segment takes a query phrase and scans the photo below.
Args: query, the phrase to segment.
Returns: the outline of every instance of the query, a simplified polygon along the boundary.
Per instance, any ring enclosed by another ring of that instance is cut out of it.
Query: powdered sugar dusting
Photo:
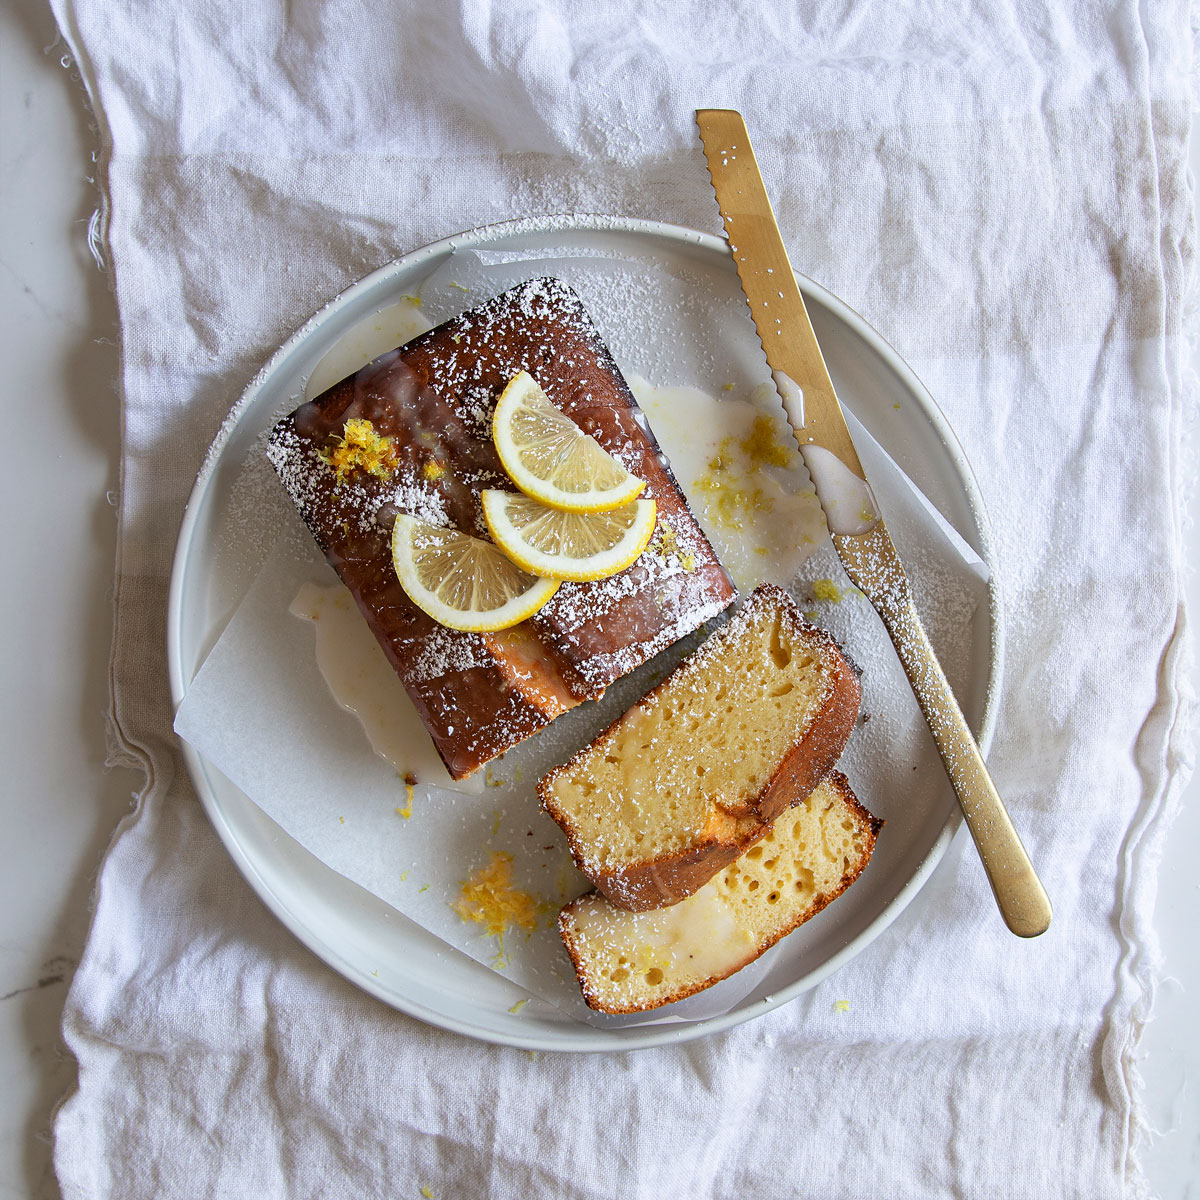
[[[267,455],[304,520],[358,602],[420,709],[453,774],[464,774],[544,726],[567,707],[600,694],[615,680],[696,627],[734,598],[734,592],[681,495],[621,376],[575,294],[555,279],[532,279],[459,315],[400,349],[387,352],[277,424]],[[563,585],[531,622],[525,634],[474,639],[436,628],[399,588],[391,565],[390,534],[398,513],[487,537],[478,496],[483,487],[506,483],[490,434],[496,398],[514,375],[529,370],[562,410],[642,480],[661,517],[658,542],[629,569],[607,580]]]
[[[448,675],[460,674],[475,668],[490,665],[492,658],[482,637],[474,634],[463,634],[441,627],[434,627],[425,638],[424,643],[410,661],[410,668],[413,678],[419,681],[436,680]]]
[[[675,294],[690,289],[694,281],[612,253],[588,258],[573,249],[569,263],[546,261],[538,270],[569,276],[600,321],[603,334],[623,361],[636,364],[650,379],[663,384],[686,383],[718,395],[729,378],[755,383],[760,364],[741,350],[744,300],[734,291],[727,313],[708,276],[699,279],[706,298],[675,303]],[[903,676],[868,604],[850,590],[827,540],[791,586],[800,604],[835,632],[865,669],[865,715],[871,719],[854,734],[846,758],[861,796],[889,819],[883,855],[911,844],[911,834],[936,800],[940,768],[930,771],[927,743]],[[540,830],[549,823],[537,814],[531,788],[538,771],[567,758],[670,668],[701,635],[696,634],[612,686],[602,701],[573,710],[505,756],[495,767],[495,795],[507,814]],[[920,609],[952,678],[962,678],[972,660],[970,618],[982,592],[942,546],[925,543],[929,523],[916,535],[906,537],[901,547]],[[235,496],[225,526],[233,546],[268,545],[280,529],[290,537],[303,528],[292,519],[272,474],[257,467],[266,462],[242,441],[247,468],[234,479]],[[506,286],[525,267],[517,262],[468,262],[472,255],[458,253],[418,290],[416,279],[406,277],[402,290],[422,292],[426,310],[435,321]],[[844,596],[840,604],[813,598],[811,584],[824,575],[834,579]],[[732,984],[731,1000],[715,1003],[709,1012],[720,1011],[752,984],[744,971]],[[315,776],[316,808],[328,810],[329,789]],[[308,844],[320,856],[333,844],[326,834]],[[431,817],[441,800],[431,792],[420,811]],[[476,420],[486,420],[487,400],[475,396]],[[278,748],[268,743],[253,758],[263,763]],[[637,1022],[584,1017],[611,1026]],[[445,285],[448,276],[470,289],[466,292]],[[592,218],[579,218],[579,229],[596,228]],[[242,410],[235,410],[228,424],[233,429]],[[543,223],[531,220],[527,228],[537,231]],[[890,527],[894,516],[884,503]]]

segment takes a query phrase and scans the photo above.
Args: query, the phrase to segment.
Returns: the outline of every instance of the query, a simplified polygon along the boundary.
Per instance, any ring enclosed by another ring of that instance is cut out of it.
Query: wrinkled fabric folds
[[[65,1197],[368,1196],[626,1198],[1069,1197],[1138,1197],[1136,1039],[1151,998],[1158,953],[1151,924],[1157,850],[1191,761],[1180,538],[1183,425],[1192,398],[1180,365],[1193,250],[1186,148],[1190,117],[1191,39],[1187,4],[986,3],[909,5],[654,2],[611,8],[550,2],[366,6],[52,0],[101,124],[107,244],[121,319],[124,432],[111,717],[122,756],[147,768],[147,784],[102,864],[90,939],[66,1004],[65,1037],[79,1064],[79,1085],[57,1114],[54,1157]],[[748,119],[795,265],[859,310],[911,363],[950,420],[977,475],[994,533],[1007,638],[1002,711],[989,763],[1056,906],[1051,932],[1025,943],[1003,930],[972,849],[961,836],[915,903],[867,950],[810,993],[757,1021],[683,1046],[609,1055],[534,1054],[472,1042],[391,1011],[339,979],[269,915],[230,862],[196,801],[173,739],[164,655],[167,574],[185,502],[205,450],[237,396],[272,350],[314,310],[364,273],[426,242],[488,221],[559,212],[602,212],[720,230],[691,117],[696,106],[738,106]]]

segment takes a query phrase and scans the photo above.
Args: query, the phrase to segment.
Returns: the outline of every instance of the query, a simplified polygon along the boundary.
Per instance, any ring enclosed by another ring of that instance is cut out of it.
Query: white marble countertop
[[[85,233],[97,196],[88,178],[94,138],[81,91],[44,0],[16,0],[0,11],[0,360],[8,364],[7,404],[36,414],[38,446],[50,448],[56,476],[46,487],[44,453],[32,464],[10,454],[0,484],[10,562],[37,568],[0,590],[0,625],[7,631],[0,692],[0,734],[6,770],[0,812],[6,830],[0,900],[0,1196],[58,1197],[50,1159],[49,1125],[54,1104],[74,1082],[74,1063],[58,1036],[62,1004],[87,933],[90,895],[102,853],[140,781],[132,772],[104,769],[112,576],[117,524],[108,496],[117,484],[119,442],[115,305],[104,276],[89,256]],[[1141,1044],[1147,1120],[1159,1133],[1143,1153],[1144,1165],[1161,1200],[1200,1198],[1200,1035],[1194,1013],[1200,988],[1200,882],[1192,849],[1200,843],[1200,787],[1191,786],[1162,863],[1156,921],[1166,957],[1167,977]],[[1200,614],[1200,585],[1191,581],[1192,610]],[[1194,528],[1187,536],[1195,559],[1200,537]]]

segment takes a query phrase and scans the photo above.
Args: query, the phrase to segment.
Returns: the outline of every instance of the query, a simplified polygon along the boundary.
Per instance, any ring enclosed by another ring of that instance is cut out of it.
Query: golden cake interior
[[[827,700],[831,683],[821,640],[778,604],[750,602],[739,615],[599,740],[552,776],[546,803],[571,825],[577,842],[597,869],[608,870],[690,848],[712,823],[714,807],[735,819],[753,816],[753,802]]]
[[[669,907],[636,913],[617,908],[594,892],[566,907],[560,920],[589,1005],[611,1012],[636,1011],[677,1000],[735,972],[836,897],[862,870],[872,851],[878,824],[858,805],[842,776],[829,775],[806,800],[786,810],[746,853],[691,896]]]

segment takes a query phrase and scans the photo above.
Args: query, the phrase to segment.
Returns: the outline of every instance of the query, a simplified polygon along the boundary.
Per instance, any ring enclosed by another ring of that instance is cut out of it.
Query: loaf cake
[[[836,763],[857,718],[861,692],[858,675],[830,635],[806,621],[787,592],[775,585],[756,588],[730,622],[593,742],[538,782],[542,805],[564,830],[578,868],[618,907],[638,911],[675,903],[698,889],[745,850],[784,809],[807,796]]]
[[[614,361],[574,291],[554,279],[525,282],[384,355],[280,421],[269,435],[268,456],[317,542],[353,596],[411,697],[452,777],[462,779],[582,700],[598,697],[612,682],[725,609],[737,594],[699,527]],[[464,633],[441,626],[409,600],[396,576],[388,546],[397,512],[487,538],[478,494],[485,488],[510,486],[493,447],[490,424],[495,399],[521,370],[529,371],[554,404],[646,484],[642,494],[656,502],[660,534],[631,567],[603,581],[564,584],[534,617],[513,629],[491,634]]]
[[[855,881],[870,859],[881,823],[860,805],[844,776],[832,771],[804,801],[785,810],[741,857],[688,898],[673,906],[637,913],[615,907],[595,891],[577,899],[560,911],[559,928],[588,1006],[613,1014],[639,1012],[686,998],[735,973],[825,907]]]

